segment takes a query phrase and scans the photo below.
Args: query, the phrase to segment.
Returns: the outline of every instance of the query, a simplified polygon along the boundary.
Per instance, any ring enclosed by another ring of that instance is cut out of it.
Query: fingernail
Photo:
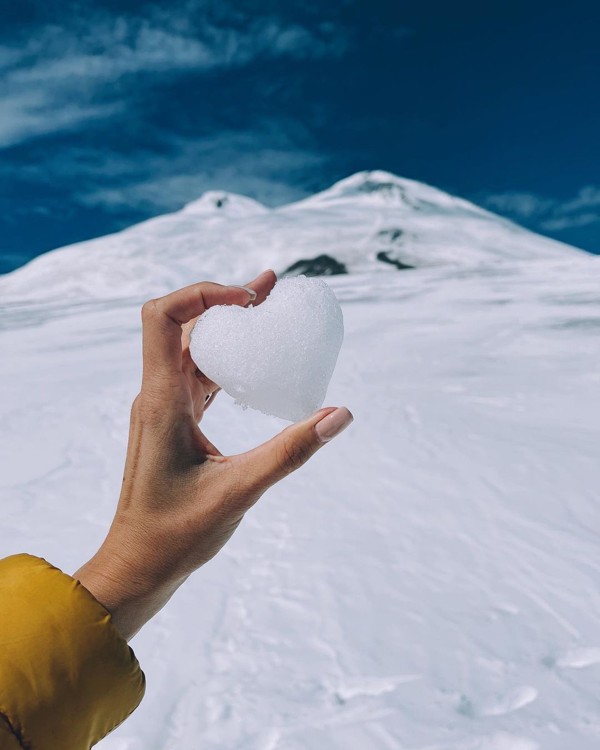
[[[236,288],[242,289],[247,292],[250,297],[250,300],[253,301],[257,298],[257,294],[254,290],[250,288],[245,286],[235,285],[230,285]]]
[[[330,441],[344,430],[353,420],[353,416],[347,408],[341,407],[330,413],[315,425],[315,431],[320,441],[324,443]]]

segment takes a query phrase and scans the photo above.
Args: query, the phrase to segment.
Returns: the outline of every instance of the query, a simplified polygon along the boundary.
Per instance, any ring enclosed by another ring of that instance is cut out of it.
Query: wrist
[[[97,553],[72,576],[77,579],[111,615],[112,622],[126,640],[130,640],[167,602],[183,581],[151,581],[143,571],[136,571],[121,555],[110,549],[105,542]]]

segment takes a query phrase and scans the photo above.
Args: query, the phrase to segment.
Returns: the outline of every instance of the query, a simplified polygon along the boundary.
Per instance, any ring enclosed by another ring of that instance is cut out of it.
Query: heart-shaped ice
[[[265,301],[257,307],[216,306],[209,309],[199,318],[191,334],[190,353],[198,368],[239,403],[291,421],[301,420],[322,406],[343,339],[343,321],[341,308],[333,292],[321,279],[298,277],[281,279]]]

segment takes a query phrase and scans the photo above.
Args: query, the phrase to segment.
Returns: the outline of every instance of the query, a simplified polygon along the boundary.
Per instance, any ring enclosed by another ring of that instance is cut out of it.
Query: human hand
[[[274,438],[244,454],[224,457],[197,426],[219,388],[198,371],[189,354],[189,334],[196,318],[212,305],[262,303],[277,281],[273,271],[266,271],[245,288],[205,282],[193,285],[145,304],[142,310],[143,334],[143,386],[132,407],[129,440],[122,490],[114,520],[104,543],[92,559],[75,573],[75,577],[105,606],[122,635],[129,640],[166,602],[192,572],[213,557],[230,538],[245,514],[267,489],[302,465],[322,446],[352,422],[352,416],[346,408],[324,407],[304,421],[291,425]]]

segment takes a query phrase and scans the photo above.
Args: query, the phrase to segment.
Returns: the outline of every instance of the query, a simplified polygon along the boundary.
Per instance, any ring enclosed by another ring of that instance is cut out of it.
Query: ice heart
[[[303,419],[322,405],[343,339],[343,321],[341,308],[333,292],[322,280],[300,276],[279,280],[265,302],[256,307],[218,306],[208,309],[199,319],[191,335],[190,352],[195,363],[201,371],[241,404],[292,421]]]

